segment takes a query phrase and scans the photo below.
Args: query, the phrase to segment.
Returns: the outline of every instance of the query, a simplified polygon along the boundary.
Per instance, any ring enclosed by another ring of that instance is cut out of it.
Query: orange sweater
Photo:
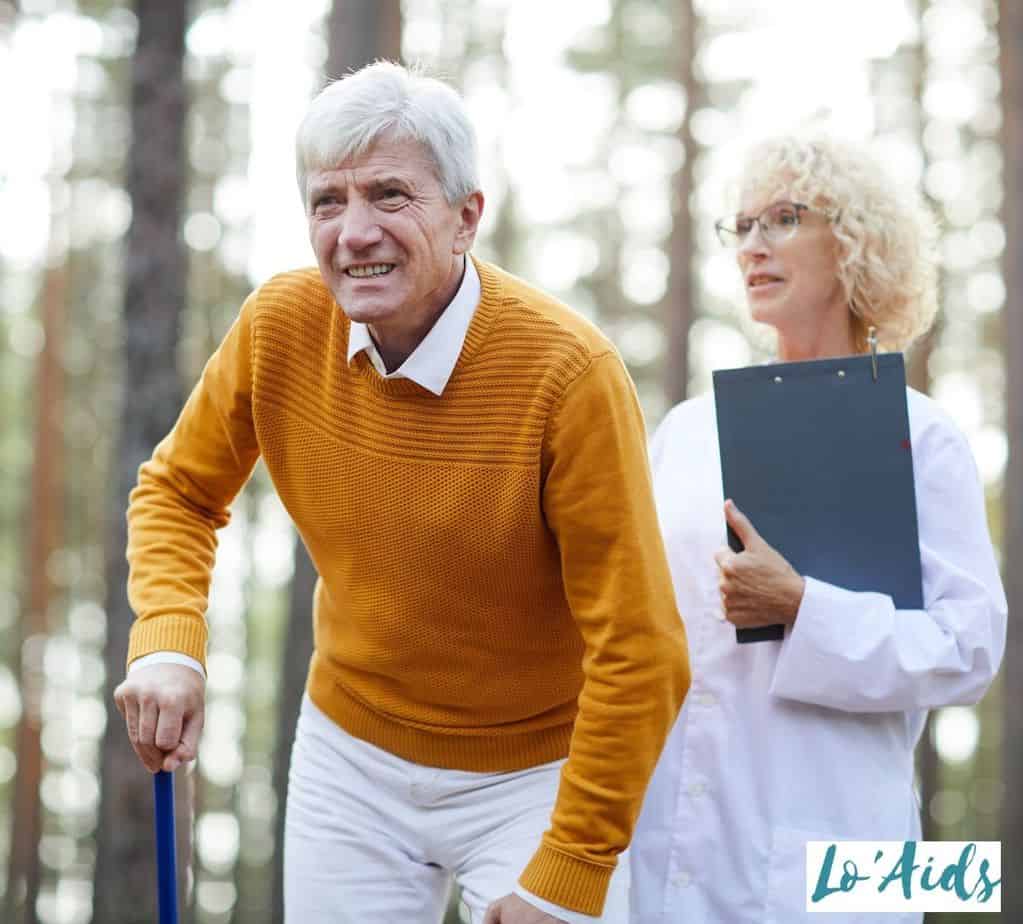
[[[174,428],[141,468],[129,511],[130,600],[137,614],[127,658],[173,649],[203,661],[206,641],[204,616],[218,529],[228,522],[228,508],[260,456],[296,525],[320,574],[315,597],[315,650],[307,687],[314,702],[348,732],[417,764],[474,771],[505,771],[568,757],[550,828],[520,881],[526,889],[565,907],[598,915],[617,855],[627,846],[650,774],[689,684],[687,651],[654,510],[641,413],[632,384],[614,348],[591,324],[556,301],[486,263],[477,263],[483,292],[452,377],[440,398],[407,380],[384,380],[362,353],[346,363],[349,324],[314,269],[278,275],[253,294],[208,364]]]

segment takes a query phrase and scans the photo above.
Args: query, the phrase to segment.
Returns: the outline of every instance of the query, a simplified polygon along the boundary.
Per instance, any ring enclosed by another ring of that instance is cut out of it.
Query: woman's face
[[[743,277],[747,301],[753,320],[773,326],[780,336],[815,342],[848,329],[850,316],[838,274],[838,246],[827,214],[813,208],[795,208],[790,205],[801,201],[783,189],[770,195],[762,193],[745,194],[736,218],[736,225],[749,231],[740,239],[737,250],[737,262]],[[772,224],[776,232],[766,237],[760,224],[749,220],[755,217]]]

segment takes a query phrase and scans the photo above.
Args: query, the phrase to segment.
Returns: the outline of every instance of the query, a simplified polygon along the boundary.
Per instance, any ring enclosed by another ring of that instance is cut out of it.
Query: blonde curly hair
[[[839,246],[838,273],[854,322],[857,350],[866,351],[868,327],[876,326],[878,339],[886,349],[903,350],[931,327],[938,308],[937,273],[938,226],[932,211],[912,184],[898,183],[866,146],[821,135],[779,137],[760,142],[748,151],[738,184],[742,197],[780,194],[833,214],[832,229]]]

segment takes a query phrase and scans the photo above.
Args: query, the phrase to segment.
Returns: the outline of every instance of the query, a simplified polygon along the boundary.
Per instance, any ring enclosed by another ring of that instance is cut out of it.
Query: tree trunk
[[[63,409],[64,375],[62,356],[67,282],[63,253],[51,252],[51,265],[46,269],[41,296],[42,324],[45,338],[37,369],[36,430],[30,501],[26,512],[29,547],[25,569],[27,576],[26,605],[23,610],[19,658],[23,709],[17,732],[17,769],[14,787],[12,834],[4,920],[13,924],[38,924],[36,905],[40,886],[39,844],[41,832],[41,812],[39,789],[43,768],[41,745],[41,702],[44,684],[42,659],[54,587],[48,573],[48,562],[61,543],[63,520]],[[55,242],[62,236],[55,229]]]
[[[1023,211],[1019,202],[1023,192],[1023,7],[1015,0],[1000,0],[999,13],[1005,172],[1004,213],[1007,241],[1003,261],[1007,298],[1003,309],[1007,380],[1006,395],[1006,428],[1010,451],[1004,477],[1004,515],[1003,570],[1010,614],[1023,610],[1023,572],[1018,565],[1023,559]],[[1019,785],[1023,777],[1023,715],[1018,704],[1023,701],[1023,633],[1010,631],[1002,673],[1004,682],[1004,728],[1002,737],[1005,791],[1002,838],[1003,881],[1014,884],[1002,894],[1004,921],[1023,921],[1023,791]]]
[[[186,170],[184,148],[186,100],[183,66],[187,13],[185,0],[135,0],[138,34],[132,74],[132,142],[128,162],[127,188],[132,201],[132,221],[126,238],[121,421],[105,545],[107,590],[106,693],[108,720],[101,756],[102,795],[94,896],[95,921],[107,924],[154,921],[156,892],[152,781],[130,748],[123,721],[112,703],[112,689],[123,679],[129,632],[134,618],[127,601],[126,525],[124,511],[140,465],[172,426],[184,399],[175,361],[186,285],[186,256],[180,233]],[[188,789],[179,773],[177,792],[179,826],[189,818]],[[184,881],[189,857],[179,856],[179,883]],[[178,843],[190,842],[186,823]]]
[[[401,12],[399,0],[334,0],[328,22],[328,40],[327,77],[336,79],[377,59],[399,60],[401,51]]]
[[[922,833],[926,840],[939,840],[941,835],[930,808],[932,799],[942,787],[941,762],[935,745],[933,733],[936,714],[931,711],[916,751],[916,765],[919,778],[922,809]],[[931,389],[930,358],[941,337],[944,282],[944,271],[939,265],[939,312],[933,326],[910,351],[907,363],[907,384],[928,395]],[[926,87],[929,56],[923,34],[915,49],[915,63],[914,100],[922,100]],[[920,105],[915,138],[924,153],[925,171],[929,161],[923,141],[926,116]],[[918,23],[922,20],[930,0],[918,0],[915,11]],[[940,214],[939,204],[928,196],[928,205]]]
[[[295,559],[278,697],[278,715],[272,775],[278,809],[275,824],[274,882],[272,919],[276,924],[283,921],[283,850],[286,795],[292,743],[313,645],[312,632],[312,601],[317,574],[303,544],[299,538],[296,542]],[[336,79],[379,58],[397,60],[400,56],[401,28],[400,0],[334,0],[328,19],[328,43],[327,76]]]
[[[668,340],[665,373],[665,389],[669,407],[681,401],[687,396],[689,374],[688,338],[693,319],[692,276],[693,244],[690,202],[693,185],[693,161],[695,157],[695,144],[691,132],[691,116],[697,102],[699,89],[693,67],[696,21],[692,0],[685,0],[679,4],[678,57],[680,77],[686,95],[686,111],[679,133],[684,153],[684,161],[675,178],[673,194],[673,220],[669,246],[670,271],[667,296],[664,305],[664,319]]]
[[[313,593],[317,574],[303,543],[299,537],[295,547],[295,565],[292,579],[285,647],[283,657],[277,707],[277,729],[272,774],[272,783],[276,797],[273,909],[272,920],[277,924],[283,921],[283,854],[285,809],[291,753],[298,713],[305,686],[305,681],[313,648],[312,633],[312,611]]]

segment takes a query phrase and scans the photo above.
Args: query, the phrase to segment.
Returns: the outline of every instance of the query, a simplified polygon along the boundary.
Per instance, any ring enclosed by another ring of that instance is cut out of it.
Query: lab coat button
[[[672,878],[673,883],[680,888],[687,888],[691,883],[691,875],[687,872],[683,871],[674,875]]]

